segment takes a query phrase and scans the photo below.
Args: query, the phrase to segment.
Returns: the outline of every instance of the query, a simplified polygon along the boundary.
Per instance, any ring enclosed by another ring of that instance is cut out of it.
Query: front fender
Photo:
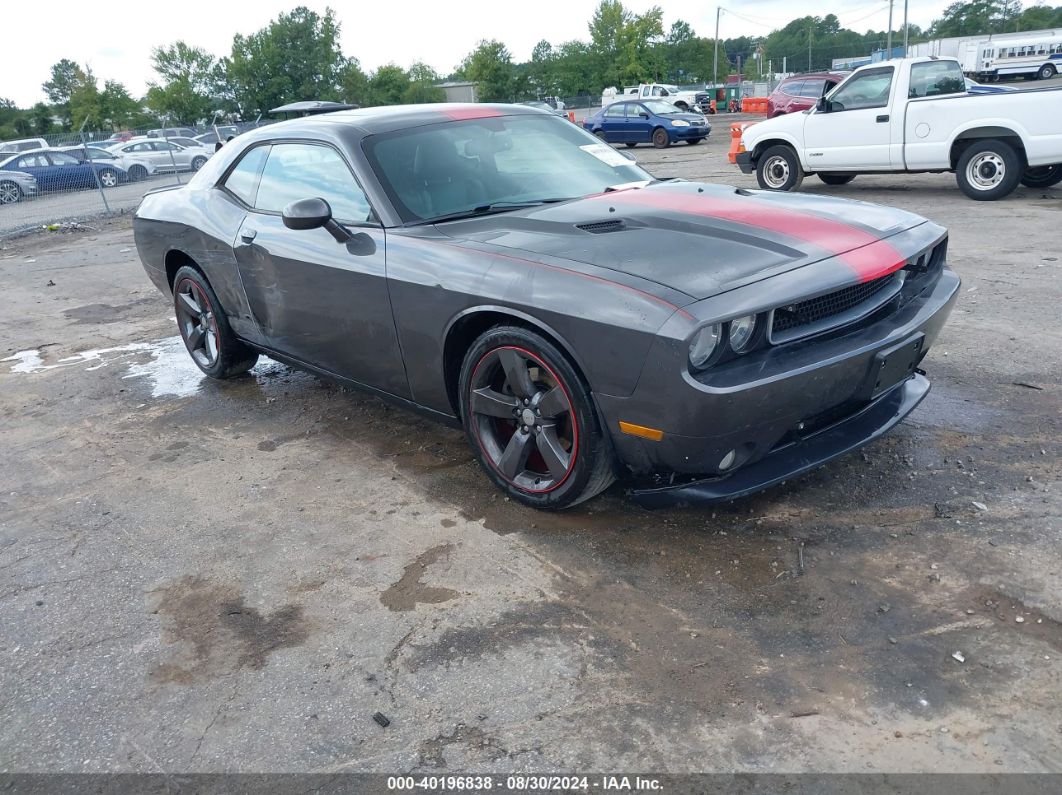
[[[806,159],[803,141],[803,126],[805,120],[803,114],[786,114],[751,126],[742,133],[742,144],[747,151],[752,153],[753,163],[765,149],[776,144],[785,144],[794,149],[803,169],[810,170]]]

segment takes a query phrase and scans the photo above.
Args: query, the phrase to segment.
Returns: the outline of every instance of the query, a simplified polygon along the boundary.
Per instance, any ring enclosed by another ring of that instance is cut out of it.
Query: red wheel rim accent
[[[189,278],[184,278],[175,286],[174,293],[175,307],[180,333],[190,355],[201,367],[209,369],[214,366],[220,357],[221,345],[217,324],[216,313],[206,293],[199,284]],[[212,341],[214,351],[210,350]]]

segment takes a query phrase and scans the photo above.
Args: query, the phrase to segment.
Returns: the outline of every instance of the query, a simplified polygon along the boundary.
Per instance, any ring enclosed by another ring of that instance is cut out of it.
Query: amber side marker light
[[[619,427],[622,432],[629,435],[645,438],[654,441],[659,441],[663,438],[664,434],[662,430],[642,426],[622,421],[619,421]]]

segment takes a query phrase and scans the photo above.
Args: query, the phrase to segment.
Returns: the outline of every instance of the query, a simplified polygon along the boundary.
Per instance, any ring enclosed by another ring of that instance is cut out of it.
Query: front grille
[[[895,273],[871,281],[844,288],[807,300],[777,308],[773,311],[770,329],[771,341],[775,343],[785,342],[799,337],[806,336],[849,322],[863,316],[877,308],[895,295],[903,284],[903,274]]]

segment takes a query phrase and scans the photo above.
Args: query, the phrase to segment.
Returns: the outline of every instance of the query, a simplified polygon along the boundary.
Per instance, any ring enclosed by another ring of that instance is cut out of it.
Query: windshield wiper
[[[419,223],[429,224],[478,217],[547,204],[569,201],[572,197],[560,197],[521,201],[502,201],[477,206],[470,209],[442,215],[423,220]]]

